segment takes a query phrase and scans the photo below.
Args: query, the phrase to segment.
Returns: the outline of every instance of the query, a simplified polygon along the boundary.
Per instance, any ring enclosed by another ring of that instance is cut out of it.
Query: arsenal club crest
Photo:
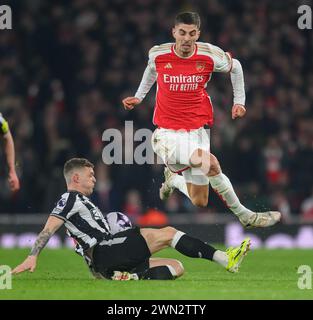
[[[205,68],[205,63],[203,62],[197,62],[196,64],[196,68],[198,72],[202,72]]]

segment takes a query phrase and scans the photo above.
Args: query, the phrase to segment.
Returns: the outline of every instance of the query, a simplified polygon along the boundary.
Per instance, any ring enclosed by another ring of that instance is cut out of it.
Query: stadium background
[[[192,217],[199,214],[207,217],[218,212],[227,212],[220,200],[211,191],[208,209],[197,209],[179,193],[175,193],[167,203],[161,203],[157,192],[163,179],[163,167],[159,165],[104,165],[101,156],[104,144],[101,138],[104,130],[110,128],[123,129],[125,120],[133,120],[136,128],[153,128],[152,119],[155,87],[138,108],[131,113],[122,109],[121,98],[135,93],[145,67],[149,48],[156,44],[171,41],[171,29],[175,15],[184,10],[199,11],[202,19],[201,41],[211,42],[232,53],[243,65],[247,96],[247,116],[232,122],[230,114],[232,103],[232,90],[229,75],[215,74],[208,88],[215,107],[215,124],[211,136],[212,151],[220,160],[223,170],[231,179],[243,203],[253,209],[260,210],[270,208],[282,211],[284,223],[313,219],[313,177],[312,173],[313,155],[313,63],[312,59],[313,31],[297,29],[297,8],[303,1],[223,1],[105,0],[41,1],[37,0],[17,1],[6,1],[13,11],[13,30],[0,31],[0,110],[9,122],[15,141],[18,171],[21,181],[21,190],[15,195],[10,194],[6,181],[6,171],[1,166],[0,213],[48,213],[65,187],[62,174],[63,163],[70,157],[82,155],[96,164],[97,186],[93,198],[103,212],[118,210],[126,212],[134,219],[142,216],[148,209],[156,208],[170,216],[176,214]]]
[[[73,156],[87,157],[96,164],[97,186],[93,199],[103,211],[122,210],[129,213],[132,218],[141,218],[148,209],[156,208],[165,213],[168,222],[204,240],[215,244],[221,249],[230,245],[238,245],[245,235],[251,236],[253,247],[237,275],[227,273],[217,265],[200,259],[189,259],[170,249],[161,252],[160,256],[179,259],[185,265],[186,275],[172,283],[164,282],[128,282],[124,283],[93,281],[81,257],[66,248],[42,251],[36,273],[26,273],[13,278],[11,290],[0,290],[0,299],[105,299],[109,300],[132,299],[312,299],[312,290],[300,290],[298,268],[303,265],[312,266],[313,228],[313,179],[312,175],[313,153],[313,74],[312,61],[313,31],[297,29],[298,6],[306,2],[294,0],[260,1],[240,0],[179,1],[153,0],[74,0],[70,1],[26,0],[12,0],[5,3],[11,6],[13,14],[13,30],[6,31],[0,30],[0,110],[9,121],[15,141],[19,175],[21,180],[21,189],[17,195],[10,194],[6,181],[5,165],[0,166],[0,263],[14,267],[23,261],[55,202],[65,187],[62,175],[63,162]],[[228,75],[215,74],[208,88],[215,107],[215,125],[211,134],[212,149],[219,159],[225,172],[231,179],[244,204],[255,209],[273,208],[283,211],[283,223],[267,229],[243,230],[237,219],[225,209],[220,200],[211,192],[208,208],[198,210],[177,192],[167,203],[160,203],[158,196],[158,188],[162,181],[163,166],[104,165],[101,156],[104,145],[101,139],[104,130],[110,128],[123,129],[125,120],[133,120],[136,128],[153,128],[151,122],[155,88],[134,112],[125,112],[120,104],[122,98],[135,92],[145,67],[148,49],[155,44],[170,41],[173,17],[182,10],[198,10],[202,18],[202,41],[209,41],[231,52],[243,65],[246,83],[248,113],[244,119],[231,121],[232,89]],[[63,230],[51,238],[46,247],[74,246]],[[5,163],[0,149],[0,162]]]

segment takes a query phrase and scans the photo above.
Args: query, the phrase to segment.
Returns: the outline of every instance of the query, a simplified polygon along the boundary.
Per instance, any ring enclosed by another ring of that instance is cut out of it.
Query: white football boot
[[[281,217],[281,213],[277,211],[269,211],[265,212],[261,212],[245,213],[239,216],[238,217],[242,225],[247,228],[264,227],[268,227],[273,225],[280,221]]]
[[[176,173],[171,172],[168,167],[165,166],[164,172],[164,176],[165,180],[161,187],[159,191],[160,199],[163,201],[167,200],[169,197],[173,192],[175,188],[176,187],[173,187],[171,183],[173,178],[175,177]]]

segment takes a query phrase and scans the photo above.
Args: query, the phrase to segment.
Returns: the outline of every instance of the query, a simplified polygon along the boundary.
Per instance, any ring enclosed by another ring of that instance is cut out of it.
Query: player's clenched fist
[[[141,101],[141,100],[135,97],[128,97],[122,100],[123,105],[126,110],[132,110],[136,104],[137,106]]]
[[[243,117],[245,115],[246,111],[245,107],[244,106],[239,104],[235,104],[232,108],[232,119],[234,119],[238,117]]]
[[[9,174],[8,180],[11,191],[15,192],[19,190],[20,189],[20,185],[19,180],[17,176],[15,171],[11,171]]]

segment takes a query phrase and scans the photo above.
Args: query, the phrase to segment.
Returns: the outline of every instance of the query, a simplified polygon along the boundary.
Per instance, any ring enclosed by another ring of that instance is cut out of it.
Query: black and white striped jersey
[[[112,238],[109,226],[101,211],[91,202],[89,198],[76,191],[70,191],[63,194],[50,215],[63,219],[69,235],[76,240],[83,250],[85,250],[104,240],[108,240]]]

